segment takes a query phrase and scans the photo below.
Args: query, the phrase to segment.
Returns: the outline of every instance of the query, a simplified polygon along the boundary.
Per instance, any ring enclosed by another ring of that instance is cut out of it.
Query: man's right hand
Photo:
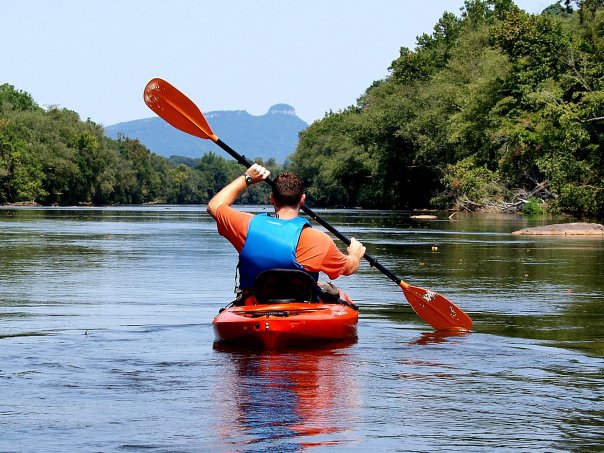
[[[352,237],[350,241],[350,245],[347,247],[347,251],[349,255],[352,254],[358,256],[360,260],[364,255],[366,251],[366,247],[360,242],[353,237]]]
[[[362,243],[358,241],[354,238],[351,237],[350,244],[347,248],[348,256],[347,255],[348,263],[347,267],[343,275],[350,275],[354,273],[358,270],[361,261],[366,251],[366,247]]]

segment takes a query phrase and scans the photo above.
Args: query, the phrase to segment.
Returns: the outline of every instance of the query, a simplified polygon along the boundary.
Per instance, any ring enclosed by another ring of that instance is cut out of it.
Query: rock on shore
[[[571,223],[555,224],[530,228],[525,228],[514,232],[511,234],[520,235],[553,235],[576,236],[604,236],[604,225],[592,223],[575,222],[577,223]]]

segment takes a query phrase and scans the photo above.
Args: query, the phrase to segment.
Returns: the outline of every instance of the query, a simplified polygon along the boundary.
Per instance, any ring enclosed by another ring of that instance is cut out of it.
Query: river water
[[[365,263],[358,274],[336,281],[360,306],[358,340],[321,349],[266,352],[224,349],[213,345],[212,317],[233,298],[236,253],[218,233],[203,207],[158,206],[97,208],[0,208],[0,451],[294,451],[303,450],[454,451],[524,450],[529,451],[592,451],[604,449],[604,240],[594,239],[511,236],[512,231],[559,220],[513,216],[444,216],[435,221],[413,221],[408,212],[346,211],[317,211],[346,235],[359,238],[384,265],[412,285],[439,291],[473,317],[474,331],[458,336],[438,335],[410,310],[399,287]]]

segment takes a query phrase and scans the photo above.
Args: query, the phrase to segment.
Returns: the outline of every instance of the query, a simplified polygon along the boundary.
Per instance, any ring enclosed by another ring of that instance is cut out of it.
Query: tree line
[[[51,205],[172,203],[177,204],[205,203],[228,182],[243,172],[236,162],[210,152],[199,159],[165,158],[152,153],[138,141],[124,137],[115,140],[105,137],[103,127],[89,120],[82,122],[76,112],[52,107],[43,110],[30,95],[4,83],[0,88],[0,204],[24,202]],[[268,188],[257,184],[243,195],[241,202],[253,204],[268,202]],[[262,163],[278,173],[279,167],[273,159]]]
[[[299,173],[308,185],[308,198],[312,205],[379,208],[451,208],[467,210],[512,209],[561,211],[604,218],[604,0],[559,0],[537,15],[525,13],[510,0],[467,0],[459,16],[445,11],[432,33],[419,36],[414,50],[403,47],[390,67],[388,76],[371,84],[354,105],[338,112],[330,112],[300,133],[299,145],[283,168],[271,160],[263,163],[277,174],[285,168]],[[104,136],[102,127],[89,120],[82,122],[74,111],[52,107],[44,110],[27,94],[6,83],[0,86],[0,204],[28,201],[48,205],[91,204],[204,203],[243,170],[237,163],[210,152],[199,159],[163,158],[152,153],[138,141],[123,137],[113,140]],[[242,203],[266,203],[269,186],[256,185],[243,195]]]
[[[416,49],[401,48],[400,55],[392,64],[387,77],[372,84],[355,104],[342,111],[329,113],[301,133],[299,146],[291,158],[291,167],[308,181],[310,198],[323,205],[405,208],[433,207],[472,210],[528,208],[570,212],[579,215],[604,217],[604,0],[561,1],[553,4],[537,16],[520,10],[511,0],[467,0],[460,16],[445,12],[431,33],[418,37]]]

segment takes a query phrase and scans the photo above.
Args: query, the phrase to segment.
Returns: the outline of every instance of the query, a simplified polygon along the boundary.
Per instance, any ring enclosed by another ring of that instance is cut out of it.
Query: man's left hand
[[[270,171],[264,167],[256,163],[254,163],[245,173],[252,178],[252,184],[260,182],[268,178],[270,174]]]

